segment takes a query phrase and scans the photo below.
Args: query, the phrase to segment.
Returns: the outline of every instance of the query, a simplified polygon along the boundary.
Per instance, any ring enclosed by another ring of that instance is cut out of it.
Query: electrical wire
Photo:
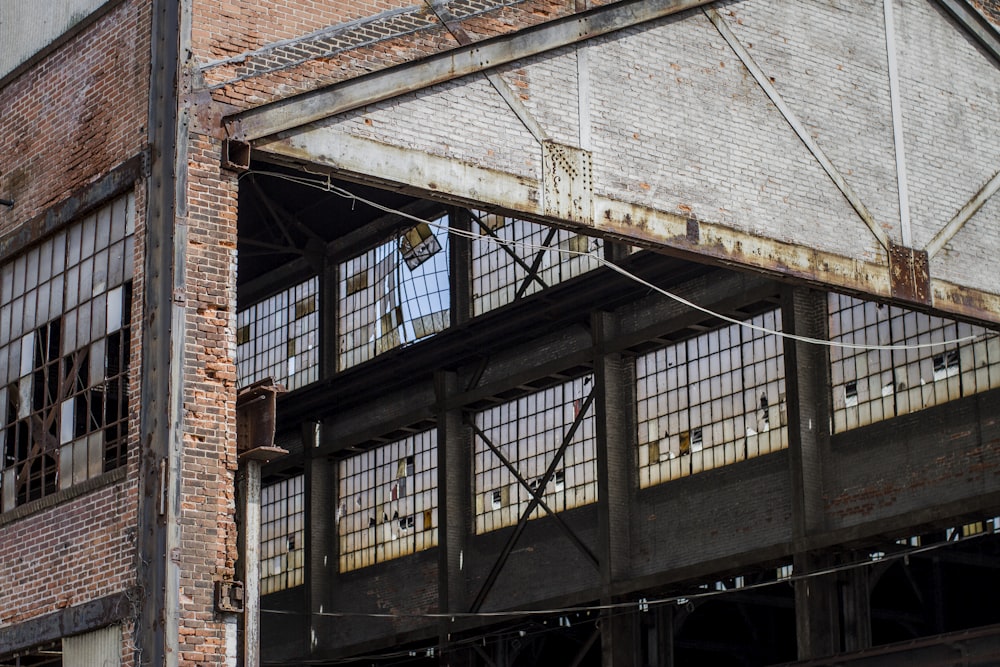
[[[463,619],[499,619],[550,618],[584,614],[615,615],[629,613],[644,613],[657,606],[681,604],[806,580],[911,557],[984,537],[990,533],[982,533],[955,541],[945,541],[922,547],[916,547],[862,560],[748,585],[712,590],[702,590],[681,595],[614,603],[542,609],[523,609],[499,611],[438,613],[432,612],[319,612],[260,609],[261,613],[277,615],[312,616],[336,618],[456,620]],[[453,228],[435,221],[424,219],[358,195],[334,184],[328,175],[325,181],[262,170],[253,170],[245,173],[272,177],[319,189],[349,200],[362,203],[380,211],[459,236],[500,245],[538,251],[554,252],[570,256],[585,256],[636,283],[692,309],[723,321],[766,334],[803,343],[843,349],[904,351],[963,344],[995,336],[996,332],[986,332],[939,342],[889,345],[856,344],[814,338],[771,329],[719,313],[660,287],[632,273],[598,254],[495,237]],[[345,658],[343,662],[416,658],[427,649],[403,649],[383,653]],[[499,640],[512,632],[483,634],[459,639],[444,647],[436,647],[437,651],[445,651],[492,639]],[[520,630],[516,636],[524,637],[533,634]],[[554,626],[543,631],[557,630]]]
[[[772,329],[714,311],[658,286],[630,272],[599,254],[480,235],[476,233],[452,228],[445,224],[424,219],[355,194],[343,188],[333,184],[330,175],[323,181],[265,170],[252,170],[242,175],[253,174],[268,176],[319,189],[347,199],[365,204],[383,212],[393,214],[420,224],[424,224],[457,236],[509,246],[559,253],[572,256],[586,256],[603,266],[651,290],[690,308],[720,320],[768,335],[803,343],[833,348],[862,351],[902,351],[944,347],[969,343],[990,338],[1000,334],[992,331],[936,342],[905,344],[862,344],[815,338]]]
[[[486,647],[488,642],[498,642],[508,638],[533,638],[542,634],[560,630],[570,615],[587,614],[582,623],[597,622],[613,617],[648,613],[651,608],[672,604],[689,606],[693,602],[806,580],[864,567],[902,560],[908,564],[910,557],[974,541],[996,535],[985,531],[977,534],[898,551],[893,553],[872,552],[866,559],[758,583],[714,590],[701,590],[692,593],[652,599],[641,598],[629,602],[536,610],[514,610],[503,612],[484,612],[457,614],[435,613],[413,613],[378,614],[338,612],[300,612],[262,609],[262,613],[293,615],[324,616],[338,618],[352,617],[371,618],[422,618],[430,620],[455,620],[459,618],[496,618],[500,617],[519,618],[543,616],[547,619],[559,619],[559,625],[547,626],[548,620],[542,622],[544,627],[525,630],[522,626],[462,637],[450,641],[444,646],[436,645],[427,647],[390,650],[380,653],[329,660],[318,660],[315,664],[348,664],[371,660],[383,662],[387,660],[399,659],[397,664],[423,658],[430,658],[475,645]],[[296,661],[295,664],[314,664],[310,661]]]
[[[475,612],[330,612],[261,609],[261,613],[299,616],[303,615],[334,618],[405,619],[419,619],[442,620],[541,617],[555,617],[581,613],[597,613],[617,610],[638,609],[645,611],[653,607],[717,597],[739,591],[750,591],[786,583],[792,583],[874,565],[878,563],[903,559],[960,544],[965,544],[995,534],[988,531],[954,540],[949,540],[881,555],[877,558],[870,558],[776,579],[727,589],[703,591],[658,598],[602,604],[540,609],[520,609],[499,611]]]

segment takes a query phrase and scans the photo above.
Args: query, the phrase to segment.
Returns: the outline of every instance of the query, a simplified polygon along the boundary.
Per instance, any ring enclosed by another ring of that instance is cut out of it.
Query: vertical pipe
[[[242,504],[243,525],[240,534],[242,542],[241,559],[243,564],[244,602],[242,646],[244,667],[259,667],[260,662],[259,643],[260,584],[261,464],[260,460],[246,460],[240,482],[239,494]]]

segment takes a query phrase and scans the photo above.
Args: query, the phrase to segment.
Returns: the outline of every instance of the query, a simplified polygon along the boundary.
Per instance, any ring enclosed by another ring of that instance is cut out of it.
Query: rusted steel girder
[[[904,304],[907,308],[915,305],[993,326],[1000,324],[1000,295],[931,277],[924,281],[922,270],[910,266],[909,249],[898,257],[895,265],[901,274],[913,271],[913,288],[907,290],[899,277],[893,281],[893,265],[887,252],[875,261],[831,253],[808,245],[808,240],[794,243],[754,234],[710,220],[696,220],[678,214],[595,194],[591,198],[591,215],[581,220],[554,219],[546,214],[543,186],[535,179],[465,163],[320,128],[313,128],[285,137],[260,141],[255,148],[261,157],[298,166],[304,162],[346,178],[376,185],[405,186],[428,198],[503,210],[518,216],[623,241],[699,262],[760,271],[798,282]]]

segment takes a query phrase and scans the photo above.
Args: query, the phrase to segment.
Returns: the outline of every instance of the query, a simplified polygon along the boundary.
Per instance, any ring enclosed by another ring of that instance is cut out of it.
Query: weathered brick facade
[[[0,191],[15,204],[0,210],[4,262],[8,262],[24,248],[79,219],[117,195],[134,191],[138,203],[142,201],[141,160],[146,144],[149,14],[146,1],[125,1],[114,5],[86,30],[74,36],[35,66],[0,86]],[[138,432],[132,411],[126,467],[3,514],[0,520],[0,628],[10,628],[112,597],[122,608],[113,617],[130,633],[131,606],[136,600],[136,482]],[[138,405],[139,344],[135,337],[130,351],[129,404]],[[130,165],[120,183],[108,186],[106,176],[125,163]],[[123,664],[132,664],[133,652],[126,642],[121,649]],[[132,321],[140,320],[141,302],[132,300]],[[141,203],[136,233],[141,238]],[[141,267],[141,247],[136,258]]]

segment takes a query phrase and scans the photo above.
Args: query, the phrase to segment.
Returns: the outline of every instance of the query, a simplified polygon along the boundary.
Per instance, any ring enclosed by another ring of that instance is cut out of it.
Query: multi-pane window
[[[442,216],[433,227],[423,222],[395,238],[340,264],[338,311],[339,341],[339,369],[355,366],[384,352],[416,341],[441,331],[450,325],[450,299],[447,218]]]
[[[636,364],[640,487],[645,487],[778,450],[787,446],[784,364],[781,338],[734,323],[637,357]],[[781,326],[780,311],[775,310],[754,317],[749,322],[768,330],[779,330]]]
[[[840,432],[1000,386],[1000,336],[983,336],[989,332],[985,328],[892,306],[831,293],[829,299],[831,341],[862,346],[911,346],[942,342],[979,336],[975,341],[898,350],[856,349],[835,346],[830,350],[833,403],[833,431]]]
[[[237,367],[240,386],[246,386],[268,377],[291,391],[318,380],[319,358],[318,334],[319,326],[319,310],[318,277],[313,277],[237,313]]]
[[[305,551],[304,524],[304,477],[299,475],[261,488],[261,549],[260,556],[261,594],[266,594],[301,585],[304,581],[304,555]]]
[[[596,268],[599,262],[586,253],[600,253],[603,240],[531,222],[473,210],[473,229],[480,231],[480,237],[473,242],[472,257],[473,295],[473,314],[479,315]]]
[[[128,367],[130,344],[131,287],[133,266],[134,200],[131,194],[120,198],[0,267],[0,356],[0,447],[3,453],[0,498],[4,511],[122,466],[126,459]]]
[[[340,572],[346,572],[433,547],[438,543],[437,453],[435,428],[378,447],[340,461],[338,467],[339,487],[339,502],[336,517],[340,539]]]
[[[592,376],[586,376],[532,393],[475,414],[474,484],[477,534],[516,524],[537,492],[550,511],[562,511],[597,501],[596,443],[594,409],[591,399]],[[539,504],[532,512],[531,518],[545,515],[546,509]],[[553,472],[543,489],[544,476],[551,466]],[[561,449],[562,457],[555,460]]]

